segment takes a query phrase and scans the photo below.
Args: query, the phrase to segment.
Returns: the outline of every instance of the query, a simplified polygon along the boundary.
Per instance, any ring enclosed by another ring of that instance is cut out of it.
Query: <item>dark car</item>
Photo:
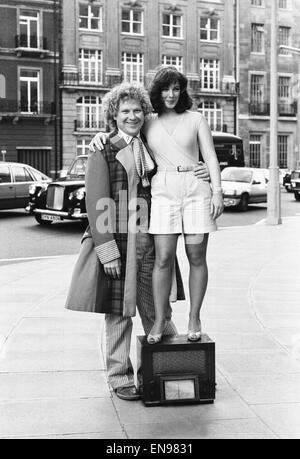
[[[81,220],[83,221],[87,219],[85,200],[85,174],[88,156],[82,155],[76,158],[67,172],[66,176],[43,186],[31,186],[30,191],[31,196],[28,210],[30,214],[34,215],[37,222],[42,225],[47,225],[64,220]]]
[[[296,200],[299,201],[300,201],[300,170],[295,170],[297,171],[293,171],[291,175],[291,188]]]
[[[20,163],[6,162],[0,162],[0,210],[27,208],[29,201],[29,190],[32,185],[36,185],[41,187],[51,182],[51,178],[29,165]]]

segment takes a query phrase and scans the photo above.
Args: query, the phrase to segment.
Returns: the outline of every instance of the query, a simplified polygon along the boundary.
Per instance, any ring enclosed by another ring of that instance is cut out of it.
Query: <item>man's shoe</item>
[[[139,392],[135,386],[133,385],[134,386],[126,387],[120,387],[114,390],[117,396],[117,397],[123,400],[132,401],[138,400],[140,399],[140,395]]]

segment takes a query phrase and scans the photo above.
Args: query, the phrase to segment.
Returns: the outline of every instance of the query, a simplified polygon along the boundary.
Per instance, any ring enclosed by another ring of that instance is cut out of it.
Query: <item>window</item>
[[[264,102],[265,82],[265,77],[262,75],[253,74],[251,75],[250,88],[250,99],[251,103],[258,104],[260,104]]]
[[[141,11],[123,9],[122,12],[122,33],[124,33],[136,35],[142,35],[143,33],[143,12]]]
[[[103,71],[102,66],[102,51],[94,50],[80,49],[79,54],[79,76],[80,82],[85,83],[103,84],[102,72]]]
[[[11,179],[10,170],[8,166],[0,165],[0,184],[3,183],[10,183],[11,181]]]
[[[94,5],[79,4],[79,28],[84,29],[98,31],[102,31],[102,7]]]
[[[291,99],[291,77],[279,76],[278,95],[281,100],[288,101],[288,103]]]
[[[20,13],[19,26],[20,24],[20,37],[19,46],[26,48],[36,49],[40,47],[39,26],[39,13],[35,11],[21,10]]]
[[[262,53],[264,53],[264,25],[262,24],[252,24],[251,29],[251,52]]]
[[[172,66],[176,67],[178,71],[182,73],[183,71],[183,58],[178,56],[173,56],[163,55],[162,58],[162,65],[165,66]]]
[[[167,14],[163,14],[163,36],[165,37],[178,38],[183,38],[183,19],[181,15]]]
[[[6,98],[6,80],[4,75],[0,74],[0,98]]]
[[[13,168],[14,181],[18,183],[25,182],[29,182],[33,181],[33,180],[28,171],[24,167],[18,166],[13,166],[12,170]]]
[[[100,129],[104,128],[104,123],[102,103],[100,97],[94,96],[83,96],[77,100],[77,129],[86,129],[91,130],[95,129]]]
[[[263,0],[251,0],[251,5],[254,6],[263,6]]]
[[[285,169],[287,168],[288,150],[288,136],[286,135],[281,135],[279,136],[278,137],[278,156],[279,168]]]
[[[222,130],[223,120],[223,115],[221,106],[219,103],[211,101],[204,101],[199,105],[198,110],[207,120],[209,125],[211,129],[216,131],[220,131]]]
[[[279,8],[282,9],[289,9],[290,7],[290,0],[279,0]]]
[[[47,176],[36,170],[31,168],[29,168],[30,175],[31,174],[34,178],[34,179],[38,181],[42,181],[47,180]]]
[[[207,18],[201,18],[200,21],[200,39],[204,41],[217,42],[219,41],[220,31],[220,21],[219,19]]]
[[[39,113],[39,71],[22,69],[20,71],[20,106],[21,112],[26,113]]]
[[[144,58],[143,54],[139,53],[131,53],[123,52],[122,55],[122,63],[123,81],[131,83],[136,82],[143,83],[144,77]]]
[[[250,167],[260,168],[261,166],[261,142],[262,136],[260,135],[250,135]]]
[[[220,91],[220,64],[219,60],[200,59],[200,84],[201,90],[212,91]]]
[[[280,26],[279,29],[279,45],[290,46],[291,44],[291,28],[287,27]],[[280,54],[283,55],[290,55],[289,52],[290,51],[280,49]]]
[[[83,139],[78,139],[77,141],[77,145],[76,149],[78,157],[80,155],[88,155],[89,153],[89,148],[90,138],[89,140]]]

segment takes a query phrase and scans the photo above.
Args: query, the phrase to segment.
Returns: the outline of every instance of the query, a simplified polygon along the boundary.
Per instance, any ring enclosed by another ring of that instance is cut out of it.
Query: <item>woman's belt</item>
[[[187,172],[194,171],[196,165],[192,166],[168,166],[166,167],[158,166],[157,171],[160,172]]]

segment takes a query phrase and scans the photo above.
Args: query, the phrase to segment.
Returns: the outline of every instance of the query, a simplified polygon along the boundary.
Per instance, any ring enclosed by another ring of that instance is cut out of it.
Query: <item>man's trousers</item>
[[[119,387],[130,386],[134,384],[134,372],[130,357],[130,349],[133,323],[131,318],[127,318],[112,314],[106,314],[105,318],[106,334],[106,361],[109,385],[114,389]],[[137,236],[137,306],[145,334],[148,335],[153,325],[155,318],[155,313],[152,290],[152,275],[155,259],[155,253],[153,239],[152,235],[140,233]],[[164,334],[169,335],[173,335],[177,334],[177,330],[171,319],[172,311],[170,306],[167,316],[168,322]]]

